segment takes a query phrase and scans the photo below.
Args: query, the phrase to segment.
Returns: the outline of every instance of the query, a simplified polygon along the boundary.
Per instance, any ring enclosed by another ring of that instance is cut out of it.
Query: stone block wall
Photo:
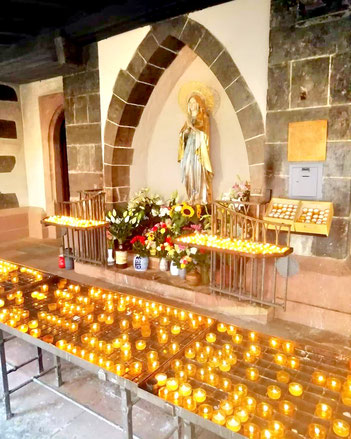
[[[98,55],[97,44],[95,43],[88,46],[84,47],[83,52],[84,63],[79,72],[69,75],[64,76],[63,81],[65,114],[68,158],[69,177],[71,198],[77,197],[77,191],[82,190],[101,188],[103,187],[103,178],[101,131],[100,96],[100,89],[98,63]]]
[[[282,1],[272,0],[266,128],[267,133],[266,154],[265,158],[267,185],[273,189],[273,196],[288,196],[288,185],[289,163],[287,159],[288,122],[324,119],[328,120],[327,156],[323,172],[323,200],[334,202],[335,215],[329,237],[308,236],[294,237],[295,244],[299,246],[302,254],[340,258],[346,258],[350,252],[351,163],[351,21],[346,18],[327,22],[321,21],[307,22],[304,27],[296,27],[295,22],[296,8],[288,9],[282,6]]]

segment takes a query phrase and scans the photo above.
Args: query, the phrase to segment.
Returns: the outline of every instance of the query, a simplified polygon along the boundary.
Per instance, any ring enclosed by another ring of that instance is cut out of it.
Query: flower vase
[[[178,274],[181,279],[184,280],[185,280],[186,276],[186,268],[179,268],[178,270]]]
[[[114,265],[114,261],[115,263],[113,256],[113,248],[108,248],[107,250],[108,254],[107,261],[107,265],[110,266]]]
[[[124,243],[118,242],[116,246],[115,247],[115,257],[116,267],[122,269],[127,268],[128,264],[127,263],[127,258],[128,254],[125,248],[125,247]]]
[[[168,271],[168,262],[166,258],[165,257],[161,257],[159,267],[160,271]]]
[[[186,280],[189,286],[190,286],[194,287],[199,285],[201,281],[201,277],[199,272],[196,270],[192,270],[186,274]]]
[[[148,267],[149,263],[149,259],[148,256],[144,256],[136,255],[134,257],[133,264],[135,271],[142,272],[146,271]]]
[[[170,274],[173,276],[178,276],[179,274],[179,270],[177,266],[174,261],[171,261],[170,266]]]

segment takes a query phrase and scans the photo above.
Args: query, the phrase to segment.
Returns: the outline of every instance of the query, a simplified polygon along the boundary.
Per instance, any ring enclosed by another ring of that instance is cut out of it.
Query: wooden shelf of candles
[[[287,224],[291,226],[290,231],[298,233],[319,234],[328,236],[329,234],[334,211],[333,210],[333,203],[329,202],[302,200],[296,200],[280,198],[272,198],[267,208],[266,213],[263,219],[270,222]],[[287,227],[282,226],[281,230],[287,230]],[[267,227],[270,229],[274,229],[273,225]]]
[[[74,217],[66,216],[56,215],[54,216],[47,217],[42,220],[41,223],[47,226],[55,226],[73,229],[76,230],[91,230],[100,228],[108,226],[108,222],[99,220],[83,219]]]
[[[175,240],[175,244],[195,247],[203,250],[220,252],[240,256],[251,258],[256,258],[260,259],[265,258],[274,258],[287,256],[293,252],[292,248],[285,246],[268,243],[264,243],[247,240],[226,238],[222,238],[215,235],[196,233],[197,234],[185,235],[180,237]]]
[[[350,434],[350,421],[346,414],[351,406],[351,372],[348,358],[337,353],[328,352],[312,345],[304,346],[294,341],[282,339],[215,320],[209,317],[140,297],[81,284],[71,284],[67,279],[53,277],[23,291],[23,302],[17,305],[13,299],[19,296],[10,292],[0,298],[0,328],[5,330],[10,327],[56,348],[124,378],[136,382],[138,386],[158,396],[167,404],[175,404],[216,424],[253,439],[262,438],[307,437],[311,439],[328,439],[347,438]],[[4,263],[10,271],[15,268]]]

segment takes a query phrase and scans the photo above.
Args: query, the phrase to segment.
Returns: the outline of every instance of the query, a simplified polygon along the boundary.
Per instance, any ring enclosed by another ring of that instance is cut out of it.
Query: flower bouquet
[[[133,247],[133,251],[137,254],[134,257],[133,263],[135,271],[146,271],[148,267],[149,261],[149,256],[148,258],[149,253],[148,242],[146,241],[146,237],[141,235],[136,235],[138,236],[133,237],[131,241]]]
[[[171,218],[172,226],[172,231],[175,236],[179,236],[182,232],[184,228],[191,225],[191,224],[195,225],[199,223],[201,216],[201,206],[199,205],[195,206],[195,208],[191,206],[188,203],[184,202],[179,204],[174,204],[171,208],[169,214]]]

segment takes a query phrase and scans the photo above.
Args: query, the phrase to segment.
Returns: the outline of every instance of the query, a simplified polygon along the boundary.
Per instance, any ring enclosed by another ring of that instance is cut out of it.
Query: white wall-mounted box
[[[289,197],[293,198],[315,200],[322,198],[322,191],[323,163],[318,163],[305,162],[303,163],[293,163],[289,164]]]

